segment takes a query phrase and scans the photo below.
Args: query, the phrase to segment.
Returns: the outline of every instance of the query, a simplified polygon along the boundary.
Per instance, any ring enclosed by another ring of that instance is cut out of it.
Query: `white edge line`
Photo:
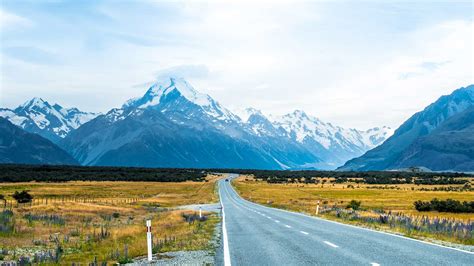
[[[310,233],[304,231],[300,231],[300,233],[307,235]]]
[[[285,227],[290,228],[292,227],[289,225],[285,225]]]
[[[219,193],[219,196],[222,208],[222,223],[223,239],[224,247],[223,245],[224,253],[224,265],[227,266],[231,266],[230,254],[229,250],[227,233],[225,221],[225,213],[221,195],[221,193]]]
[[[324,243],[332,247],[337,248],[338,246],[328,241],[323,241]]]
[[[370,264],[373,266],[380,266],[380,264],[373,262]]]
[[[301,213],[286,210],[275,208],[268,207],[266,206],[249,201],[241,197],[235,190],[231,184],[231,187],[234,191],[242,200],[257,206],[273,210],[276,210],[293,214],[325,222],[328,222],[338,224],[345,226],[364,230],[392,236],[417,242],[434,246],[440,247],[474,255],[474,252],[469,251],[456,248],[442,245],[421,240],[412,238],[387,232],[374,230],[372,229],[361,227],[356,226],[335,221],[325,219],[317,217],[311,216]]]

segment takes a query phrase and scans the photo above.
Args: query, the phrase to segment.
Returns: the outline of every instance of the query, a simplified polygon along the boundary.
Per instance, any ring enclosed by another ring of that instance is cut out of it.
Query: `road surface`
[[[219,191],[223,208],[223,259],[222,264],[229,265],[355,265],[474,265],[474,254],[469,252],[440,246],[389,234],[337,223],[300,214],[267,207],[244,200],[235,191],[230,183],[222,179],[219,183]],[[232,174],[229,179],[236,178]]]

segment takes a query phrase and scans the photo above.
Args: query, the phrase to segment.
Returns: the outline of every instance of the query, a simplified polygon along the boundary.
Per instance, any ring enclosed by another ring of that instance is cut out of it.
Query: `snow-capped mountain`
[[[127,101],[121,108],[115,109],[88,122],[67,136],[60,144],[84,165],[117,165],[163,167],[255,168],[266,169],[296,168],[302,165],[321,161],[317,157],[300,145],[286,138],[282,139],[254,134],[247,128],[240,118],[222,106],[208,95],[200,93],[182,78],[171,77],[160,79],[151,86],[143,96]]]
[[[227,109],[207,94],[200,93],[182,77],[163,77],[154,82],[142,96],[129,100],[119,108],[115,108],[102,115],[82,112],[75,108],[66,109],[57,104],[52,105],[39,98],[34,98],[14,110],[0,108],[0,115],[29,132],[37,133],[57,143],[83,165],[147,166],[152,167],[244,168],[269,169],[301,169],[305,168],[332,169],[384,141],[390,133],[390,128],[378,128],[362,131],[334,126],[299,111],[279,117],[268,117],[255,109],[246,109],[247,114],[243,119]]]
[[[143,97],[129,100],[122,107],[123,109],[136,108],[144,109],[145,108],[154,108],[158,109],[163,113],[183,107],[188,107],[189,103],[200,109],[201,113],[215,120],[225,121],[229,122],[239,120],[239,117],[220,105],[219,103],[206,94],[201,93],[196,90],[182,77],[166,77],[158,80],[150,87]],[[187,108],[182,108],[182,111],[187,113],[188,115],[192,115]],[[177,101],[175,100],[180,97],[187,101]],[[169,103],[178,104],[178,106],[170,106]]]
[[[277,137],[288,138],[287,132],[275,126],[261,111],[254,108],[246,108],[241,116],[242,116],[242,121],[244,121],[246,128],[252,133],[258,136],[268,136]]]
[[[54,142],[57,142],[68,135],[73,130],[85,123],[96,117],[99,114],[88,112],[83,112],[75,108],[64,108],[58,104],[52,105],[40,98],[35,97],[14,109],[0,108],[0,117],[4,117],[14,124],[32,133],[36,133]]]
[[[314,167],[331,169],[343,163],[349,159],[362,155],[366,151],[380,144],[393,133],[389,127],[375,128],[364,131],[353,129],[347,129],[324,122],[315,117],[308,115],[303,111],[297,110],[292,113],[281,116],[270,116],[267,118],[261,111],[251,108],[247,108],[241,116],[246,123],[247,127],[255,134],[259,136],[271,136],[283,138],[288,138],[302,145],[311,152],[324,160],[324,163],[319,163]]]
[[[395,131],[393,135],[381,145],[369,151],[362,156],[349,161],[339,170],[375,170],[398,169],[410,166],[425,167],[437,170],[454,170],[473,171],[472,165],[462,164],[474,157],[472,153],[472,131],[472,119],[468,119],[474,113],[471,109],[474,105],[474,84],[466,87],[455,90],[452,94],[443,96],[423,110],[415,114],[406,121]]]
[[[281,169],[316,168],[333,168],[377,145],[387,137],[389,129],[385,128],[366,131],[348,130],[324,123],[299,111],[272,121],[256,109],[247,109],[247,115],[242,119],[224,107],[210,96],[197,91],[182,77],[168,77],[159,79],[151,85],[143,96],[129,100],[119,108],[113,109],[91,121],[70,134],[61,144],[67,150],[81,163],[89,165],[119,165],[185,167],[231,167]]]
[[[60,148],[50,141],[36,134],[27,132],[4,118],[0,117],[0,163],[29,164],[57,164],[76,165],[79,163],[71,157],[68,153]]]
[[[351,149],[353,145],[354,145],[363,149],[369,149],[378,145],[391,135],[392,131],[389,127],[375,128],[364,131],[349,128],[348,129],[333,125],[330,123],[326,123],[313,116],[308,115],[303,111],[297,110],[292,113],[278,117],[272,116],[269,118],[272,119],[275,126],[283,128],[292,138],[299,142],[303,142],[308,138],[316,140],[319,143],[326,149],[332,149],[338,146],[347,149]]]

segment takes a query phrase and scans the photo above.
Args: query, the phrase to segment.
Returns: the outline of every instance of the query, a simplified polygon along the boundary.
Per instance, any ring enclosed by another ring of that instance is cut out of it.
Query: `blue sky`
[[[408,1],[242,1],[238,2],[172,1],[10,1],[2,0],[0,8],[0,35],[1,91],[0,106],[12,108],[34,96],[66,106],[74,106],[84,110],[104,112],[144,93],[147,85],[163,72],[174,72],[184,75],[198,90],[207,93],[235,112],[249,106],[255,107],[268,114],[282,114],[299,108],[325,121],[344,126],[364,129],[369,127],[387,125],[396,127],[411,115],[444,94],[474,82],[473,47],[474,30],[472,2]]]

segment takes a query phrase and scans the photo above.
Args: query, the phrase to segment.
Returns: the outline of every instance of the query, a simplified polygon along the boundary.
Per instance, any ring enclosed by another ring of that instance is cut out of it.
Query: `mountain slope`
[[[141,97],[129,101],[119,109],[115,109],[90,121],[68,135],[60,144],[66,149],[80,162],[87,165],[111,165],[165,167],[222,167],[279,169],[296,167],[311,162],[320,161],[317,157],[301,147],[285,140],[279,141],[260,138],[247,130],[238,116],[234,115],[209,96],[198,92],[182,78],[171,77],[159,80]]]
[[[38,134],[56,143],[63,138],[73,130],[78,128],[81,125],[97,116],[95,113],[82,112],[76,108],[71,108],[67,109],[57,104],[52,105],[40,98],[35,97],[14,109],[14,110],[4,108],[0,108],[0,117],[4,117],[14,124],[24,129],[29,132]]]
[[[474,106],[464,111],[449,118],[430,134],[424,137],[417,139],[413,144],[408,147],[393,165],[394,168],[405,168],[413,166],[422,166],[437,171],[474,171]]]
[[[353,129],[347,129],[324,122],[315,117],[310,116],[301,110],[297,110],[292,113],[279,117],[272,117],[274,127],[284,131],[293,140],[301,144],[313,153],[318,155],[325,163],[325,165],[317,165],[326,169],[332,169],[350,159],[361,155],[366,151],[380,144],[392,134],[390,127],[375,128],[364,131]]]
[[[61,164],[74,165],[78,163],[68,154],[50,141],[38,135],[24,131],[24,130],[14,125],[6,119],[0,117],[0,163],[11,163],[34,164]]]
[[[455,90],[452,94],[440,97],[437,101],[414,115],[400,126],[395,132],[393,136],[388,139],[381,145],[369,151],[362,156],[349,161],[343,166],[338,169],[342,170],[381,170],[398,168],[396,166],[401,164],[401,157],[407,150],[414,143],[420,138],[429,135],[440,126],[448,119],[453,116],[464,111],[474,105],[474,84],[467,87]]]

